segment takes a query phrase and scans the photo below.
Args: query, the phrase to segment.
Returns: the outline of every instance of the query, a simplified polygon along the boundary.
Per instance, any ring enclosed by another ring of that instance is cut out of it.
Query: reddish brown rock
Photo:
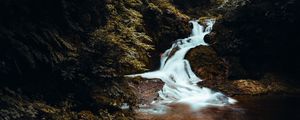
[[[227,77],[227,65],[222,59],[217,56],[217,54],[211,47],[207,46],[199,46],[189,51],[186,57],[189,61],[193,70],[194,70],[197,76],[204,80],[212,80],[216,81],[225,80]]]

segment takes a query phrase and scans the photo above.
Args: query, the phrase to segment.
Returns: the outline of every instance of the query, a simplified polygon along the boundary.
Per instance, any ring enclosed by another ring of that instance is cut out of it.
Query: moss
[[[124,1],[126,6],[133,8],[137,8],[137,9],[141,7],[143,3],[141,0],[127,0],[125,1]]]
[[[159,53],[164,51],[171,46],[172,42],[176,40],[177,39],[186,37],[190,34],[191,28],[189,27],[189,23],[190,17],[184,14],[173,5],[170,1],[166,0],[151,0],[147,6],[146,9],[144,9],[142,13],[144,17],[143,17],[145,24],[146,33],[153,38],[153,40],[156,50],[157,54],[157,58],[152,58],[158,61],[159,57]]]
[[[190,17],[184,14],[179,10],[168,0],[153,0],[152,2],[156,5],[162,10],[164,10],[168,12],[168,14],[172,14],[176,15],[176,16],[181,18],[184,19],[189,19]]]
[[[110,44],[122,52],[114,55],[118,55],[111,58],[119,58],[113,62],[118,62],[120,66],[119,70],[123,73],[127,74],[132,73],[136,71],[144,71],[148,69],[147,65],[149,62],[149,52],[153,51],[153,45],[151,45],[152,41],[150,37],[144,33],[142,14],[134,9],[130,8],[132,6],[124,6],[121,1],[120,3],[117,3],[119,7],[117,8],[112,7],[112,5],[107,5],[109,9],[109,19],[106,25],[96,31],[92,35],[97,42],[101,41],[104,43]],[[135,3],[141,3],[139,2],[135,0]],[[127,4],[132,2],[128,1]],[[137,5],[142,5],[140,4],[134,4]],[[115,51],[110,51],[113,52]],[[113,54],[115,53],[110,53]]]
[[[30,101],[27,97],[23,95],[19,92],[16,92],[10,89],[6,88],[6,89],[0,91],[1,96],[0,101],[0,103],[2,106],[0,110],[1,119],[7,120],[16,119],[39,119],[43,118],[43,119],[64,120],[77,119],[77,115],[76,112],[71,111],[69,105],[55,106],[48,104],[43,101]]]
[[[209,16],[202,16],[199,18],[198,19],[199,22],[203,25],[205,25],[206,21],[206,20],[211,19],[215,20],[216,21],[222,18],[222,15],[217,15],[213,16],[215,15],[211,15]]]
[[[84,120],[95,120],[98,118],[90,111],[81,111],[77,114],[79,114],[79,119]]]
[[[238,81],[234,81],[233,83],[234,87],[235,85],[239,91],[241,91],[242,94],[248,94],[253,95],[266,93],[268,90],[266,86],[260,82],[253,80],[236,80]]]
[[[273,78],[266,78],[259,80],[236,80],[232,82],[234,88],[235,86],[240,92],[240,94],[257,95],[269,93],[269,94],[274,93],[294,93],[298,90],[297,89],[287,84],[285,84],[277,79],[277,80],[272,77]],[[275,75],[270,75],[273,76]]]
[[[161,14],[159,15],[163,14],[162,10],[157,6],[155,4],[151,3],[149,3],[147,7],[148,9],[152,11],[156,11],[157,13],[155,14]]]
[[[281,78],[274,74],[269,73],[262,79],[257,80],[249,79],[230,80],[218,81],[204,81],[200,83],[202,86],[206,86],[216,90],[224,92],[225,94],[233,96],[234,95],[259,95],[270,94],[285,93],[289,94],[298,93],[299,89],[294,86],[289,85],[284,83],[279,80],[283,78]]]

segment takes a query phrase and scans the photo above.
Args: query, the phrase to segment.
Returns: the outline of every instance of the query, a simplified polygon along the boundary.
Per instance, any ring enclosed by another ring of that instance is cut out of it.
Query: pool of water
[[[200,120],[300,120],[300,96],[296,95],[265,95],[263,96],[239,96],[235,97],[239,102],[234,105],[223,107],[208,107],[203,109],[196,112],[191,112],[188,107],[189,106],[176,104],[177,105],[170,105],[171,109],[166,114],[162,115],[153,115],[145,113],[138,113],[137,118],[141,120]]]
[[[262,96],[250,97],[240,96],[236,98],[240,101],[237,105],[238,105],[244,109],[244,113],[245,119],[250,120],[300,120],[300,96],[298,95],[281,95],[273,96],[275,95],[269,96],[271,95],[267,96]]]

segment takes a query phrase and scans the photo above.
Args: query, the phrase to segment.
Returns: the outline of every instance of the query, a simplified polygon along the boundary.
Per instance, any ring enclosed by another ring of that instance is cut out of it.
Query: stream
[[[297,107],[292,107],[295,105],[300,107],[300,97],[294,96],[284,96],[280,95],[264,96],[236,96],[233,98],[227,96],[219,92],[214,91],[208,88],[196,85],[197,83],[203,81],[195,75],[192,70],[188,60],[184,59],[185,56],[188,51],[193,48],[200,45],[207,45],[204,41],[204,36],[210,32],[215,21],[212,18],[205,21],[205,25],[201,25],[196,21],[190,21],[193,27],[190,37],[176,40],[169,49],[164,52],[161,57],[160,66],[159,70],[139,74],[127,75],[127,77],[135,77],[139,76],[149,80],[142,85],[139,86],[139,92],[143,98],[150,99],[148,102],[141,103],[138,110],[136,110],[137,115],[136,118],[142,120],[271,120],[294,119],[300,119],[300,117],[296,114],[300,112]],[[155,92],[157,92],[157,97],[155,93]]]
[[[147,79],[159,79],[164,82],[162,89],[158,91],[159,98],[148,105],[140,105],[141,111],[150,113],[155,114],[165,114],[171,107],[171,105],[186,105],[190,111],[197,111],[203,108],[213,106],[225,106],[231,104],[233,104],[237,101],[221,93],[213,91],[209,88],[198,86],[197,83],[203,81],[195,75],[192,70],[190,66],[189,61],[184,58],[187,52],[191,49],[197,46],[202,45],[209,45],[204,42],[204,36],[211,32],[215,20],[211,19],[208,19],[204,21],[206,25],[201,25],[196,21],[189,21],[193,26],[192,32],[190,37],[176,40],[169,49],[164,52],[161,57],[161,62],[160,69],[155,71],[148,72],[140,74],[128,75],[128,77],[133,77],[140,76]]]

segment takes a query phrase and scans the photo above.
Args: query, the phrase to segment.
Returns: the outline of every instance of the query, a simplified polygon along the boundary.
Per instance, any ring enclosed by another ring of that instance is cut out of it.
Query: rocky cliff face
[[[297,55],[298,48],[297,46],[299,37],[296,32],[299,25],[299,2],[292,0],[286,1],[270,0],[242,1],[234,0],[226,4],[221,8],[213,12],[222,15],[215,25],[213,31],[210,35],[205,37],[206,40],[213,49],[208,49],[202,46],[196,48],[189,52],[187,58],[192,60],[191,63],[195,72],[206,81],[202,82],[201,84],[229,93],[238,94],[256,94],[277,92],[282,91],[287,92],[289,86],[292,91],[292,87],[286,84],[298,85],[299,63],[298,64],[299,58]],[[203,50],[208,52],[203,53],[198,51]],[[205,59],[209,59],[204,62],[202,61]],[[218,71],[217,75],[215,71]]]
[[[299,65],[297,61],[299,60],[297,55],[298,48],[297,46],[299,37],[296,32],[299,25],[299,9],[298,7],[300,2],[292,0],[285,1],[273,0],[264,1],[260,0],[256,1],[249,1],[249,3],[228,14],[225,14],[223,19],[215,25],[215,31],[212,40],[213,46],[219,55],[227,59],[227,61],[231,63],[233,69],[238,68],[229,75],[230,79],[249,78],[259,79],[264,73],[271,72],[282,74],[290,73],[296,75],[299,71],[298,69]],[[240,65],[233,65],[237,63]]]

